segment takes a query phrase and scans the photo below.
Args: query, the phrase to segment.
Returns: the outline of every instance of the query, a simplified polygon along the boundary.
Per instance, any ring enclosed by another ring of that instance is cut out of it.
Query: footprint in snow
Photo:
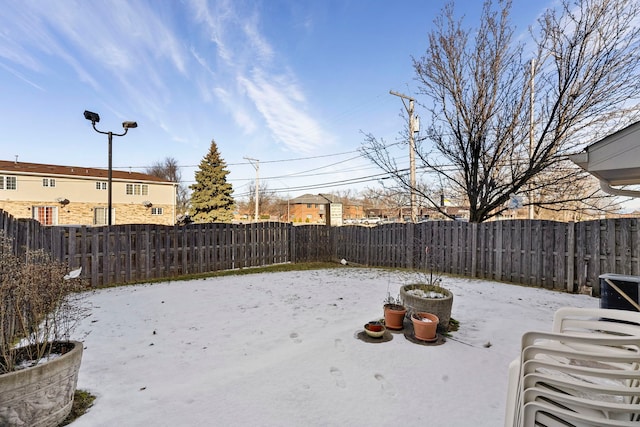
[[[384,393],[389,396],[395,396],[396,394],[394,387],[387,381],[383,375],[376,373],[373,377],[380,382],[381,388]]]
[[[301,343],[302,341],[299,337],[299,336],[297,332],[293,332],[289,335],[295,344],[296,343]]]
[[[343,375],[341,370],[335,367],[331,367],[330,370],[331,375],[333,376],[336,382],[336,386],[340,388],[345,388],[346,384],[344,380]]]

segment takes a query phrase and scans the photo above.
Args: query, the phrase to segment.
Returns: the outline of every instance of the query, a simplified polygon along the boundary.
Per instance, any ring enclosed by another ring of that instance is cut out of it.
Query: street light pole
[[[108,216],[108,220],[107,225],[110,226],[112,225],[112,143],[113,135],[112,131],[107,133],[108,137],[108,210],[107,214]],[[93,126],[95,130],[95,122]],[[126,128],[125,131],[126,134]]]
[[[85,110],[84,113],[84,118],[92,122],[93,129],[100,134],[106,134],[108,137],[108,209],[107,215],[108,221],[107,226],[112,226],[112,142],[113,136],[123,136],[127,134],[129,128],[137,128],[137,123],[132,121],[125,121],[122,125],[124,129],[124,132],[120,134],[114,133],[110,131],[108,132],[97,130],[96,123],[100,121],[99,114]]]

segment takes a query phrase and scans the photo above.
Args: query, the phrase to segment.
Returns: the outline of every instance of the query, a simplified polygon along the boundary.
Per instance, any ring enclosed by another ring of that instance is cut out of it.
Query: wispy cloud
[[[8,62],[12,63],[33,71],[42,71],[43,67],[41,63],[32,55],[31,55],[14,39],[5,34],[0,33],[0,57]]]
[[[266,39],[260,34],[258,29],[259,23],[259,16],[256,12],[248,19],[247,19],[242,27],[251,47],[251,51],[259,61],[270,62],[274,55],[273,49]]]
[[[65,3],[64,7],[55,2],[23,1],[19,7],[9,8],[10,29],[4,34],[16,45],[12,50],[0,55],[23,67],[46,73],[47,68],[42,62],[56,58],[61,60],[74,70],[79,80],[88,84],[102,93],[125,93],[136,99],[148,98],[158,100],[158,94],[166,94],[166,64],[183,76],[187,73],[187,53],[168,25],[159,19],[155,6],[142,2],[115,1]]]
[[[260,131],[292,152],[310,152],[326,143],[330,138],[310,111],[303,84],[289,67],[286,56],[274,46],[261,30],[264,23],[259,5],[229,0],[187,0],[183,3],[148,1],[105,0],[97,2],[71,1],[65,3],[24,0],[3,5],[3,15],[0,19],[0,65],[11,74],[37,88],[46,90],[44,80],[53,76],[57,78],[72,69],[77,82],[90,87],[97,95],[97,102],[120,115],[135,109],[155,123],[175,140],[181,140],[179,125],[170,117],[177,113],[189,120],[197,116],[184,111],[176,112],[177,105],[194,108],[188,97],[199,97],[212,111],[199,111],[197,117],[206,117],[214,113],[228,114],[243,133],[257,135]]]
[[[264,75],[262,70],[257,69],[252,73],[251,78],[239,77],[239,81],[264,118],[269,128],[277,141],[284,143],[293,152],[309,152],[321,145],[324,138],[319,125],[308,114],[301,110],[306,103],[304,96],[296,84],[287,76]]]
[[[224,105],[233,106],[233,109],[228,112],[233,116],[234,120],[238,125],[244,134],[250,134],[257,130],[257,125],[249,112],[235,101],[234,100],[234,95],[223,88],[217,87],[214,91],[218,99],[222,100]]]
[[[261,17],[257,9],[243,9],[235,3],[224,0],[211,4],[202,0],[195,0],[191,2],[196,21],[204,26],[204,31],[215,45],[218,59],[216,93],[218,98],[232,114],[237,124],[245,131],[259,131],[255,124],[257,120],[251,117],[246,105],[247,101],[251,103],[272,136],[273,140],[284,145],[286,149],[294,152],[309,153],[331,139],[308,111],[308,103],[305,97],[303,88],[297,80],[294,72],[287,68],[286,58],[271,45],[268,40],[260,31]],[[206,69],[210,69],[214,66],[200,54],[198,57],[200,65]]]
[[[32,86],[37,89],[43,91],[45,91],[45,89],[39,85],[26,78],[24,75],[12,68],[0,63],[0,66],[18,78]]]
[[[207,0],[191,0],[190,5],[194,13],[194,17],[196,24],[201,24],[205,27],[209,40],[215,44],[217,48],[219,56],[225,61],[229,63],[233,55],[230,49],[228,49],[223,37],[227,22],[233,19],[232,10],[230,4],[226,1],[220,1],[215,3],[212,10]]]
[[[77,74],[79,80],[89,84],[95,88],[99,87],[96,82],[70,51],[70,47],[65,47],[65,42],[60,36],[57,30],[60,24],[57,19],[61,11],[74,8],[61,8],[57,7],[49,9],[52,5],[48,3],[23,2],[25,3],[11,3],[3,10],[4,14],[2,25],[5,29],[0,55],[20,68],[44,75],[53,72],[44,62],[53,58],[59,58],[69,65]]]

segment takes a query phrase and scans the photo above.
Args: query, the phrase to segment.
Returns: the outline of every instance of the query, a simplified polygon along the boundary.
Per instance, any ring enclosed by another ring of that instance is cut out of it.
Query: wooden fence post
[[[415,238],[415,230],[416,224],[412,223],[408,223],[406,231],[406,243],[407,241],[406,250],[406,254],[405,267],[410,269],[414,268],[414,262],[415,250],[414,246],[416,245]]]
[[[290,239],[289,244],[290,262],[292,263],[296,263],[297,261],[296,240],[296,228],[293,224],[289,223],[290,231]]]
[[[477,278],[477,266],[478,258],[477,254],[478,248],[478,223],[471,223],[471,234],[472,232],[471,241],[471,261],[470,274],[472,278]]]
[[[569,292],[573,292],[575,288],[574,283],[575,259],[575,223],[572,221],[566,224],[567,236],[567,242],[566,265],[566,290]]]
[[[503,231],[504,221],[495,221],[495,235],[494,239],[495,247],[495,269],[494,280],[501,281],[502,279],[502,263],[504,254],[503,251]]]

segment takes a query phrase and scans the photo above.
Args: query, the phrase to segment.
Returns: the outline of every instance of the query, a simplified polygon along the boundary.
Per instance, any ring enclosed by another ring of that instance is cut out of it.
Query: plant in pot
[[[430,313],[434,315],[439,319],[438,328],[443,332],[448,332],[453,302],[453,294],[447,289],[442,286],[442,278],[438,276],[434,276],[432,255],[427,247],[425,250],[429,271],[428,276],[422,280],[404,285],[400,287],[400,297],[402,304],[406,307],[408,316],[411,317],[416,313]]]
[[[385,328],[384,324],[380,321],[376,320],[377,321],[371,321],[364,325],[364,329],[366,334],[370,337],[375,338],[382,338],[385,332]]]
[[[0,425],[57,426],[64,420],[71,410],[83,348],[80,342],[70,340],[70,335],[76,325],[88,312],[78,291],[85,288],[85,282],[81,278],[66,274],[66,266],[53,260],[45,251],[28,251],[20,256],[14,255],[12,241],[0,231]]]
[[[384,302],[384,313],[385,325],[386,329],[399,330],[403,329],[404,318],[407,311],[401,301],[399,297],[393,298],[389,292],[388,295]]]
[[[437,329],[439,321],[438,317],[432,313],[420,312],[416,312],[411,315],[412,322],[414,329],[414,334],[417,339],[424,341],[435,341],[437,338]]]
[[[452,308],[453,300],[453,294],[448,290],[438,285],[426,283],[414,283],[401,286],[400,291],[401,298],[407,310],[409,317],[416,313],[430,313],[438,317],[439,321],[439,328],[444,332],[448,331]]]

